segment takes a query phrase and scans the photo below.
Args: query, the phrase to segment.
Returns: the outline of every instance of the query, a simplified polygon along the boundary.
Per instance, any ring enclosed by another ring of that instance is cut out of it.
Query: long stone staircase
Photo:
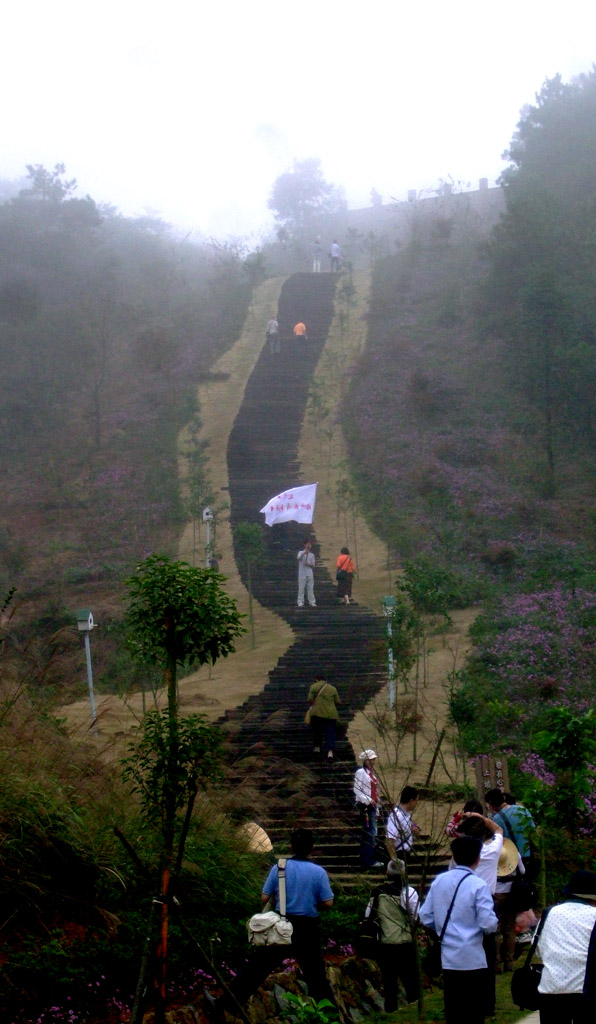
[[[250,790],[255,807],[254,818],[269,832],[278,853],[287,851],[288,831],[298,823],[316,830],[318,859],[345,888],[362,880],[358,865],[359,831],[351,800],[352,778],[356,766],[355,753],[345,736],[339,740],[334,764],[322,763],[313,756],[309,729],[304,723],[308,689],[320,669],[339,690],[343,726],[368,704],[386,682],[382,618],[357,605],[341,606],[336,599],[335,562],[338,552],[327,552],[316,542],[315,589],[317,608],[297,608],[297,553],[314,528],[289,522],[265,529],[266,555],[250,572],[254,597],[290,624],[297,639],[271,672],[262,692],[249,698],[240,708],[226,713],[221,725],[226,738],[230,788]],[[311,380],[331,324],[336,277],[330,274],[295,274],[284,283],[279,300],[278,318],[281,335],[281,353],[272,355],[265,345],[247,384],[244,398],[229,439],[228,462],[232,526],[240,522],[264,522],[259,510],[270,497],[292,486],[314,482],[301,479],[297,450]],[[294,339],[291,328],[300,318],[307,325],[308,341]],[[243,574],[243,562],[236,551],[238,567]],[[441,859],[434,851],[429,851],[438,864]],[[422,854],[425,840],[421,837],[419,849]]]

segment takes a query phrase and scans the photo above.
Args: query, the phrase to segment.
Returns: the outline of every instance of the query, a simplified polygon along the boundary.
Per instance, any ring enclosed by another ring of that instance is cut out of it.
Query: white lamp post
[[[388,653],[389,696],[389,700],[390,708],[393,708],[395,704],[395,693],[394,662],[392,644],[392,618],[395,605],[395,597],[389,595],[382,598],[383,611],[387,621]]]
[[[92,724],[94,733],[97,738],[98,734],[96,708],[94,694],[92,668],[90,649],[90,642],[89,638],[91,630],[96,627],[93,618],[92,612],[87,609],[77,611],[76,616],[78,629],[84,637],[87,671],[91,710]]]
[[[206,551],[205,562],[206,568],[210,568],[211,554],[211,522],[213,521],[214,517],[212,510],[207,506],[202,513],[202,519],[206,527]]]

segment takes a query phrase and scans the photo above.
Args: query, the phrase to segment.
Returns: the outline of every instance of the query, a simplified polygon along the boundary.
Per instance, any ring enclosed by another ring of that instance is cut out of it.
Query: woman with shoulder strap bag
[[[309,708],[306,715],[306,720],[311,725],[313,737],[313,753],[318,754],[323,752],[328,761],[334,761],[337,729],[339,718],[338,706],[340,699],[336,687],[328,683],[324,673],[318,673],[309,690],[308,696]]]

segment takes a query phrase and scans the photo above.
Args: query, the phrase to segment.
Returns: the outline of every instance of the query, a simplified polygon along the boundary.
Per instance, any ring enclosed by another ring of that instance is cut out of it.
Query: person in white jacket
[[[359,813],[361,826],[360,857],[360,864],[361,868],[382,867],[384,863],[376,859],[375,845],[377,833],[377,812],[380,796],[380,784],[374,770],[374,763],[378,757],[373,749],[368,749],[361,752],[358,759],[362,762],[362,766],[356,771],[354,778],[353,791],[356,807]]]
[[[304,606],[305,591],[308,602],[311,607],[316,607],[316,603],[314,591],[314,578],[315,556],[312,550],[312,542],[308,539],[297,555],[298,565],[298,599],[297,604],[300,609]]]

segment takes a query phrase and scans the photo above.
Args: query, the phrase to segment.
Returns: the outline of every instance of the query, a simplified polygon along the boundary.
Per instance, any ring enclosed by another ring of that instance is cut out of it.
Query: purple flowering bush
[[[572,709],[577,712],[587,711],[596,697],[596,591],[578,588],[573,591],[558,584],[548,589],[503,597],[478,619],[472,629],[476,647],[462,678],[463,687],[456,696],[453,714],[463,725],[465,742],[471,752],[494,748],[496,740],[501,749],[508,747],[525,757],[534,750],[536,734],[542,729],[550,711],[554,708]]]

